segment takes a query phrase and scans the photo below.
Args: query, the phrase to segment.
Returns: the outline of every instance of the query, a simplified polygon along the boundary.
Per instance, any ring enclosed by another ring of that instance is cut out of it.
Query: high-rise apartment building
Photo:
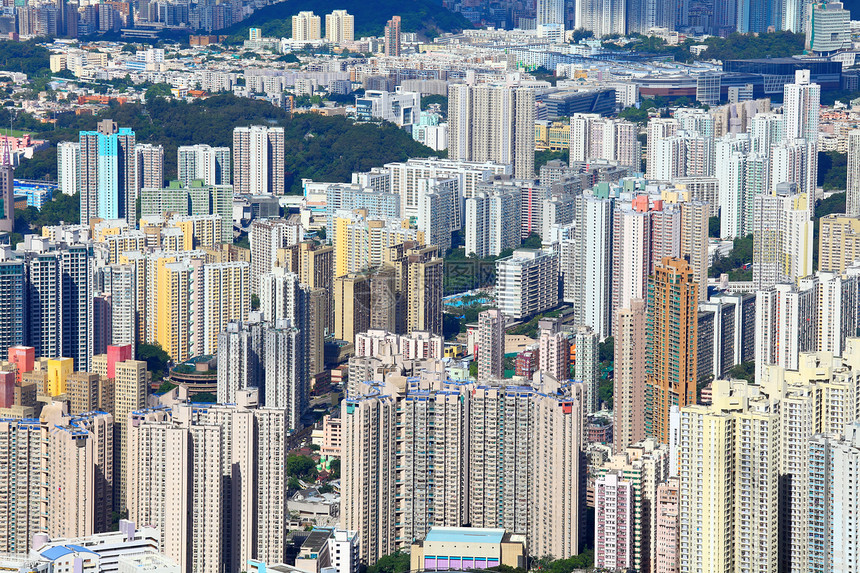
[[[809,449],[809,487],[808,491],[809,505],[809,548],[808,561],[804,563],[808,571],[843,573],[855,570],[860,564],[860,549],[857,544],[857,537],[860,526],[858,522],[858,498],[857,494],[858,466],[860,462],[860,424],[855,422],[845,429],[844,434],[820,434],[811,438]]]
[[[388,249],[404,242],[415,242],[426,245],[424,232],[410,227],[408,219],[390,218],[371,218],[366,209],[357,209],[352,212],[340,211],[336,215],[333,229],[335,237],[334,241],[335,251],[334,259],[335,263],[334,276],[336,277],[376,267],[385,262],[385,255]]]
[[[613,199],[588,194],[584,194],[576,198],[576,236],[574,254],[574,269],[570,276],[565,275],[565,293],[568,293],[567,282],[573,282],[572,299],[565,297],[565,302],[573,302],[576,322],[593,328],[601,338],[607,336],[611,333],[612,308],[611,288]]]
[[[199,251],[180,252],[174,251],[160,251],[147,254],[145,278],[148,295],[146,297],[146,333],[145,340],[151,343],[158,342],[174,361],[181,362],[202,353],[203,332],[198,328],[193,328],[192,316],[196,315],[198,320],[202,320],[205,293],[202,288],[193,288],[203,284],[203,254]]]
[[[696,405],[681,407],[679,439],[680,509],[680,570],[704,570],[716,572],[743,571],[777,571],[779,500],[778,490],[779,430],[779,415],[772,400],[744,381],[729,382],[721,380],[713,384],[713,404],[709,406]]]
[[[110,296],[110,328],[111,338],[109,343],[115,345],[136,345],[138,340],[137,333],[137,300],[135,267],[131,265],[112,264],[101,268],[99,281],[101,290]]]
[[[76,195],[80,190],[80,146],[79,142],[58,142],[57,147],[58,175],[59,190],[66,195]]]
[[[489,193],[480,191],[465,201],[465,246],[467,255],[474,253],[477,257],[498,256],[502,251],[519,246],[521,242],[520,231],[520,194],[518,190],[502,190]]]
[[[233,185],[236,193],[257,195],[262,194],[282,195],[285,191],[284,130],[280,127],[251,126],[235,128],[233,132]]]
[[[654,573],[679,573],[680,546],[679,542],[680,524],[680,483],[678,477],[670,477],[667,481],[658,485],[657,493],[656,512],[655,552]]]
[[[202,180],[205,185],[229,185],[231,181],[231,166],[230,147],[213,147],[203,144],[190,146],[179,146],[177,154],[178,158],[177,167],[177,177],[187,188],[194,180]]]
[[[401,17],[397,15],[388,20],[384,29],[384,54],[388,56],[400,57],[402,51],[401,38]]]
[[[352,341],[357,333],[367,331],[371,326],[370,316],[371,302],[370,280],[366,275],[359,273],[352,273],[334,278],[334,336],[337,340]]]
[[[846,215],[853,217],[860,217],[860,129],[849,131],[848,138],[848,149],[847,156],[848,168],[846,194]]]
[[[580,498],[578,485],[582,419],[579,384],[563,385],[547,374],[530,386],[516,386],[450,383],[439,379],[415,380],[404,388],[372,381],[342,405],[343,441],[342,519],[350,530],[357,530],[362,540],[361,555],[369,564],[405,545],[410,539],[423,537],[430,526],[458,526],[468,522],[477,527],[496,527],[525,532],[533,552],[556,557],[577,554],[579,545]],[[428,462],[433,459],[433,480],[428,480]],[[399,428],[404,428],[405,440],[394,440]],[[500,427],[517,428],[516,432],[499,431]],[[445,418],[444,426],[432,421]]]
[[[113,388],[114,442],[114,508],[127,508],[128,501],[125,496],[128,477],[128,454],[129,414],[145,407],[148,393],[147,380],[147,362],[132,360],[132,346],[108,346],[108,354],[93,357],[93,371],[101,377],[108,380],[107,384]]]
[[[104,120],[99,123],[96,131],[79,132],[80,160],[80,182],[81,204],[80,223],[89,224],[91,218],[114,219],[124,219],[132,225],[136,223],[135,209],[138,192],[137,158],[135,154],[135,133],[129,128],[119,128],[112,120]]]
[[[570,378],[570,333],[560,330],[560,322],[556,319],[544,319],[539,321],[538,356],[538,369],[551,375],[557,379],[562,380]]]
[[[496,298],[499,310],[505,315],[518,319],[529,317],[557,306],[559,299],[559,272],[558,257],[556,253],[529,249],[516,249],[512,255],[496,261]]]
[[[611,34],[626,34],[626,23],[627,3],[621,0],[586,0],[577,4],[575,17],[576,27],[592,31],[597,38]]]
[[[646,400],[646,434],[663,443],[668,443],[669,429],[669,413],[672,406],[684,406],[695,403],[697,375],[696,367],[697,351],[698,284],[694,280],[692,270],[687,262],[681,259],[664,258],[649,281],[647,305],[648,311],[646,326],[647,348],[653,349],[650,357],[646,356],[647,395]]]
[[[260,276],[271,271],[276,265],[279,250],[299,243],[304,239],[302,226],[287,222],[283,219],[266,219],[252,222],[249,234],[249,238],[251,250],[251,293],[259,295]]]
[[[448,91],[449,155],[452,159],[463,161],[493,162],[513,165],[513,173],[516,178],[525,179],[534,177],[534,144],[535,95],[533,90],[526,88],[483,84],[477,85],[451,84]]]
[[[0,247],[0,358],[12,347],[24,344],[25,338],[25,325],[29,326],[28,317],[25,310],[26,276],[27,267],[24,261],[14,257],[12,249]]]
[[[622,166],[630,167],[634,171],[638,171],[641,163],[641,145],[638,139],[638,129],[636,125],[626,120],[604,118],[598,114],[575,113],[571,118],[571,130],[570,163],[585,162],[596,159],[602,159],[617,163]]]
[[[129,458],[132,476],[128,484],[129,514],[135,521],[156,524],[161,531],[160,550],[189,571],[241,570],[250,558],[272,563],[282,562],[285,557],[285,539],[282,534],[286,526],[286,475],[277,469],[285,465],[287,427],[284,412],[278,409],[256,407],[256,391],[250,390],[238,394],[236,405],[202,407],[178,404],[174,409],[156,408],[135,413],[131,433]]]
[[[626,568],[642,571],[652,571],[655,567],[658,545],[657,537],[658,519],[657,510],[658,486],[666,480],[669,474],[669,448],[651,439],[647,439],[630,446],[619,452],[594,471],[597,477],[595,484],[595,520],[598,525],[601,520],[601,509],[598,504],[599,485],[603,477],[613,476],[617,486],[629,491],[629,501],[624,501],[631,516],[626,522],[618,522],[619,515],[612,517],[615,536],[607,527],[600,536],[600,525],[596,526],[596,553],[602,547],[606,562],[610,563],[614,560],[627,563]],[[603,513],[608,516],[612,515],[614,508],[604,506]]]
[[[594,502],[595,506],[595,535],[594,539],[595,555],[595,567],[601,569],[626,570],[633,568],[633,538],[634,520],[633,509],[633,490],[631,482],[625,479],[621,471],[610,470],[595,480]]]
[[[800,278],[812,274],[813,224],[809,217],[808,198],[805,194],[785,195],[775,195],[764,194],[755,196],[754,205],[753,252],[753,282],[756,289],[766,289],[780,282],[794,283]]]
[[[756,379],[760,378],[766,365],[778,365],[788,369],[797,369],[800,352],[816,350],[817,346],[817,311],[818,299],[816,286],[818,282],[814,279],[802,280],[796,285],[782,283],[756,293],[755,330],[755,349]]]
[[[479,313],[478,322],[478,345],[476,357],[478,364],[478,380],[482,381],[494,378],[501,378],[503,373],[503,361],[505,338],[505,319],[501,312],[493,308]]]
[[[345,10],[335,10],[331,13],[326,15],[325,22],[325,37],[327,41],[337,44],[354,41],[354,16],[350,14]]]
[[[112,415],[102,412],[90,411],[83,414],[63,419],[47,428],[46,450],[48,461],[47,475],[48,523],[47,531],[54,537],[78,538],[109,530],[111,523],[111,510],[113,506],[114,424]]]
[[[138,190],[145,188],[160,188],[164,183],[164,150],[161,145],[145,144],[139,143],[135,145],[134,151],[137,163]]]
[[[254,312],[246,322],[229,322],[219,336],[217,359],[218,363],[217,396],[219,403],[235,403],[237,392],[246,388],[257,388],[264,391],[264,374],[263,370],[264,360],[264,324],[259,314]]]
[[[860,258],[860,216],[850,216],[838,214],[829,214],[819,219],[820,227],[818,250],[818,267],[820,271],[827,272],[843,273],[851,265]]]
[[[312,41],[321,39],[321,18],[317,16],[311,11],[302,11],[292,17],[292,37],[293,41],[302,42]]]
[[[301,424],[300,420],[308,406],[310,387],[306,358],[307,338],[307,329],[298,328],[302,321],[294,321],[290,319],[280,319],[264,328],[264,365],[265,379],[264,383],[265,393],[264,404],[268,407],[277,408],[284,411],[288,428],[299,428]]]
[[[628,308],[620,308],[616,314],[614,329],[614,391],[613,448],[616,453],[645,438],[646,369],[645,365],[646,347],[642,342],[646,335],[646,316],[645,301],[641,299],[632,299]]]
[[[203,267],[203,315],[197,319],[202,322],[203,354],[212,355],[217,352],[218,338],[229,322],[247,320],[250,309],[250,266],[247,262],[210,263]]]
[[[583,388],[584,413],[589,414],[599,411],[598,396],[599,372],[599,336],[594,330],[587,326],[578,326],[573,328],[573,344],[575,355],[573,378],[576,382],[581,383]]]

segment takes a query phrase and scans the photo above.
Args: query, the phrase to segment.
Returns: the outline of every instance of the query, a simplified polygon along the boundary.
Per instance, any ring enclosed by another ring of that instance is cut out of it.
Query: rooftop
[[[498,528],[478,528],[456,527],[434,527],[427,533],[424,542],[446,542],[450,543],[454,542],[491,543],[501,543],[505,534],[505,530]]]

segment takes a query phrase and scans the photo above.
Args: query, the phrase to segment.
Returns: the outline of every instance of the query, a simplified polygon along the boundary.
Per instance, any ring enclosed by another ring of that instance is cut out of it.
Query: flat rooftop
[[[425,543],[430,542],[467,543],[501,543],[505,533],[505,529],[497,528],[467,528],[445,527],[433,527],[427,534],[424,540]]]

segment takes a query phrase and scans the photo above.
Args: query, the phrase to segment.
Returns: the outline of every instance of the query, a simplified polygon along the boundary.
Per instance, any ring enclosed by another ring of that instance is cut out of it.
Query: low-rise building
[[[432,527],[423,540],[412,543],[410,554],[411,569],[431,571],[484,569],[501,566],[525,568],[527,555],[524,535],[512,534],[504,529],[459,527]]]

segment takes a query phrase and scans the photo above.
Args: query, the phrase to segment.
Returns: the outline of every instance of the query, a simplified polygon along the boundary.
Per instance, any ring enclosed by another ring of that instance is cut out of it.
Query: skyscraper
[[[164,183],[164,150],[161,145],[145,144],[136,144],[134,150],[137,163],[138,189],[149,188],[161,188]]]
[[[9,348],[24,343],[25,323],[29,318],[25,312],[25,261],[13,257],[11,249],[0,247],[0,357],[4,356]]]
[[[649,280],[647,305],[648,311],[646,327],[647,347],[652,354],[646,357],[647,390],[646,407],[646,434],[665,444],[669,442],[669,413],[672,406],[682,407],[696,402],[698,285],[695,281],[689,264],[681,259],[664,258]]]
[[[198,326],[203,332],[203,353],[209,355],[216,353],[220,333],[224,330],[229,322],[247,320],[250,309],[250,265],[246,262],[209,263],[203,267],[203,315],[198,317]]]
[[[0,152],[0,232],[7,232],[11,233],[14,229],[14,211],[15,207],[14,192],[14,169],[7,142]]]
[[[74,195],[80,191],[80,142],[60,142],[57,144],[58,178],[59,188],[62,193],[66,195]]]
[[[592,31],[597,38],[611,34],[626,34],[626,13],[627,3],[623,0],[584,0],[576,4],[576,27]]]
[[[475,527],[496,527],[525,532],[533,553],[560,557],[578,554],[581,511],[579,483],[582,412],[580,384],[561,384],[548,374],[528,385],[453,383],[430,377],[415,381],[405,388],[389,383],[369,382],[342,404],[344,468],[341,517],[347,528],[360,532],[362,557],[370,564],[413,539],[422,537],[431,525],[456,526],[469,522]],[[438,416],[445,418],[445,425],[434,423]],[[400,431],[405,439],[394,439]]]
[[[386,56],[390,56],[399,57],[401,54],[401,16],[395,15],[387,22],[384,31],[384,52]]]
[[[806,49],[811,51],[820,56],[828,56],[845,49],[850,49],[851,43],[851,15],[842,2],[829,2],[811,3],[806,6],[809,13],[809,23],[806,30]]]
[[[756,289],[767,289],[779,282],[795,283],[799,278],[812,274],[813,233],[813,223],[809,217],[808,200],[806,194],[784,195],[763,195],[755,196],[754,210],[753,251],[753,281]]]
[[[350,42],[354,41],[354,17],[345,10],[335,10],[331,13],[326,15],[325,24],[325,36],[327,41],[337,44],[344,42]]]
[[[136,225],[136,203],[138,192],[137,160],[135,154],[135,133],[129,128],[119,128],[112,120],[104,120],[99,123],[96,131],[80,132],[79,138],[80,154],[80,179],[81,207],[80,222],[88,225],[91,218],[115,219],[124,219],[134,226]]]
[[[281,195],[285,192],[284,183],[285,179],[284,154],[284,129],[279,127],[251,126],[235,128],[233,132],[233,156],[234,192],[241,194],[266,194]]]
[[[848,136],[848,151],[847,155],[848,167],[846,194],[846,215],[854,217],[860,217],[860,130],[851,130]]]
[[[576,323],[592,327],[601,338],[610,334],[612,316],[611,293],[613,199],[588,194],[584,194],[576,198],[576,231],[574,271],[570,277],[565,276],[565,282],[573,281],[573,299]]]
[[[292,17],[292,40],[303,42],[318,40],[321,38],[321,21],[320,17],[315,15],[312,11],[302,11]]]
[[[856,570],[860,563],[860,550],[856,541],[860,526],[858,519],[860,511],[856,486],[860,464],[860,424],[855,423],[845,429],[844,435],[834,434],[822,434],[814,436],[810,441],[809,454],[809,549],[808,571],[817,573],[830,572],[846,573]]]
[[[504,338],[505,338],[504,317],[499,310],[491,309],[480,313],[478,319],[478,348],[476,357],[478,364],[478,380],[487,380],[493,378],[501,378],[503,373]]]
[[[625,479],[621,471],[611,470],[595,480],[595,540],[595,567],[600,569],[621,570],[631,569],[633,565],[633,490],[631,482]],[[635,517],[641,520],[641,515]]]
[[[271,271],[276,265],[278,250],[301,242],[303,238],[302,226],[287,222],[284,218],[253,221],[249,233],[252,266],[251,271],[251,294],[259,294],[260,276]]]
[[[477,85],[453,84],[448,88],[449,104],[448,112],[449,134],[449,157],[456,160],[504,163],[513,165],[513,173],[516,178],[526,179],[534,176],[534,144],[535,95],[533,90],[527,88],[482,84]]]
[[[629,308],[620,308],[616,314],[614,331],[615,351],[614,390],[614,404],[613,447],[615,452],[619,453],[632,444],[645,438],[645,407],[646,385],[645,363],[646,349],[641,341],[645,339],[646,327],[645,300],[641,299],[632,299]]]
[[[779,486],[778,471],[779,449],[779,416],[774,402],[743,381],[714,381],[713,406],[690,405],[680,408],[680,419],[678,468],[680,477],[680,568],[725,573],[744,570],[777,571]]]
[[[229,185],[231,181],[230,148],[226,147],[213,147],[203,144],[189,146],[182,146],[178,147],[177,177],[187,188],[194,180],[202,180],[205,185]]]
[[[257,407],[256,390],[239,392],[236,405],[213,405],[207,407],[176,405],[173,410],[157,408],[136,412],[131,426],[130,447],[129,516],[137,522],[151,523],[160,527],[160,550],[182,565],[184,570],[216,573],[223,570],[240,571],[251,558],[271,563],[285,560],[286,496],[287,475],[279,469],[285,464],[287,431],[283,410]]]
[[[230,322],[219,335],[217,358],[218,363],[217,396],[219,403],[235,403],[237,391],[247,388],[258,388],[259,392],[265,392],[264,383],[264,324],[260,319],[259,313],[253,313],[247,322]]]

